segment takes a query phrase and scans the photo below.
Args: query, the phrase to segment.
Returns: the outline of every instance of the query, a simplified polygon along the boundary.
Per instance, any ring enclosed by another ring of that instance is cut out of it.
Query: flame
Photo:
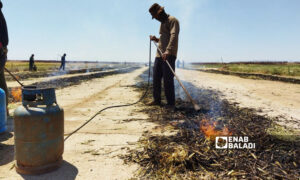
[[[22,101],[22,91],[20,87],[15,87],[17,88],[12,88],[11,93],[15,102],[19,102]]]
[[[212,122],[206,119],[203,119],[200,124],[200,129],[205,135],[207,139],[214,140],[216,136],[229,136],[233,134],[231,133],[227,127],[223,127],[221,130],[217,130],[216,127],[218,125],[217,122]]]

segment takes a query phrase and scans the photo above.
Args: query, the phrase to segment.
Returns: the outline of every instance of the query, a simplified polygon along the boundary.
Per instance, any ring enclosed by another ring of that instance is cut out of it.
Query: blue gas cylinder
[[[58,168],[62,162],[62,156],[64,148],[64,111],[56,102],[55,90],[51,88],[40,89],[32,87],[23,87],[22,92],[22,106],[19,106],[14,112],[14,128],[15,150],[15,158],[16,162],[15,167],[17,172],[21,174],[39,174],[49,172]]]
[[[6,98],[5,91],[0,88],[0,133],[2,133],[6,131],[7,113],[6,115],[7,112],[6,111]]]

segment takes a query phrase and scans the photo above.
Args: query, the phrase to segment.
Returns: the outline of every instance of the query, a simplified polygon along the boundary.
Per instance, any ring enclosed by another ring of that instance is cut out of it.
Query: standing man
[[[33,69],[34,67],[34,54],[32,54],[29,61],[29,71],[35,70]]]
[[[8,91],[4,73],[4,69],[7,59],[7,46],[9,41],[8,36],[7,26],[6,21],[2,12],[3,3],[0,1],[0,88],[4,90],[6,94],[6,105],[8,105]],[[8,108],[6,108],[7,110],[7,115],[8,113]]]
[[[178,58],[177,63],[177,68],[180,68],[180,60]]]
[[[65,60],[66,54],[64,54],[61,58],[61,62],[60,71],[61,69],[65,70]]]
[[[167,99],[167,108],[173,109],[175,105],[174,76],[169,67],[165,61],[168,61],[175,72],[175,62],[177,54],[178,48],[178,38],[180,29],[179,22],[176,18],[165,13],[164,7],[163,7],[156,3],[150,7],[149,11],[152,16],[152,20],[154,18],[160,22],[161,22],[160,29],[159,34],[160,32],[160,37],[158,38],[154,36],[150,36],[151,40],[159,43],[158,47],[159,47],[163,54],[161,55],[158,49],[156,55],[153,72],[153,93],[154,101],[149,105],[161,105],[161,80],[164,79],[164,85],[165,95]]]

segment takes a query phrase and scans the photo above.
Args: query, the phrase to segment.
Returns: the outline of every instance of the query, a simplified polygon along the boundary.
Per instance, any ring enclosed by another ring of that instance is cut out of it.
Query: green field
[[[6,66],[6,68],[13,72],[16,72],[29,71],[29,63],[27,62],[9,61],[7,61]],[[36,67],[37,65],[38,71],[49,71],[57,69],[60,67],[60,63],[58,62],[35,62]]]
[[[290,76],[300,76],[300,64],[296,63],[276,64],[235,64],[231,63],[221,64],[215,63],[217,64],[202,64],[198,63],[200,64],[194,64],[193,67],[198,69],[199,68],[206,68],[204,69],[211,68],[215,68],[219,70],[235,72],[248,73],[269,74],[269,75]]]
[[[72,61],[70,62],[66,62],[66,70],[70,70],[87,69],[99,67],[103,67],[103,66],[107,65],[107,63],[91,62],[80,62],[82,61],[76,62]],[[37,66],[37,72],[51,71],[55,71],[59,70],[61,63],[58,61],[35,61],[35,65]],[[5,67],[12,72],[29,72],[29,62],[27,61],[7,61]]]

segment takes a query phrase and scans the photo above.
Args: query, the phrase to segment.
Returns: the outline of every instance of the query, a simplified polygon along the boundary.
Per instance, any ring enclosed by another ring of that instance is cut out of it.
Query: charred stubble
[[[173,112],[168,111],[160,107],[153,107],[145,106],[143,112],[147,113],[150,117],[148,120],[156,123],[164,127],[171,127],[177,132],[172,135],[155,135],[150,132],[145,132],[143,136],[139,141],[140,148],[130,150],[127,155],[121,157],[127,163],[137,163],[141,166],[136,175],[144,178],[167,179],[186,178],[197,179],[201,178],[222,179],[232,179],[236,178],[241,179],[297,179],[300,175],[300,150],[299,141],[288,141],[273,136],[268,133],[268,129],[272,128],[273,124],[273,119],[263,116],[257,115],[255,110],[246,108],[240,108],[236,104],[232,104],[225,100],[220,100],[219,93],[211,90],[202,89],[198,91],[197,101],[202,107],[203,111],[195,112],[187,101],[177,100],[177,109]],[[216,129],[222,129],[227,126],[233,136],[248,136],[251,142],[256,143],[256,149],[248,150],[217,150],[215,147],[215,142],[207,138],[203,133],[200,128],[201,123],[205,118],[216,123]],[[151,101],[152,97],[149,93],[144,103]],[[293,135],[299,139],[299,135]],[[143,87],[138,89],[140,92]]]

